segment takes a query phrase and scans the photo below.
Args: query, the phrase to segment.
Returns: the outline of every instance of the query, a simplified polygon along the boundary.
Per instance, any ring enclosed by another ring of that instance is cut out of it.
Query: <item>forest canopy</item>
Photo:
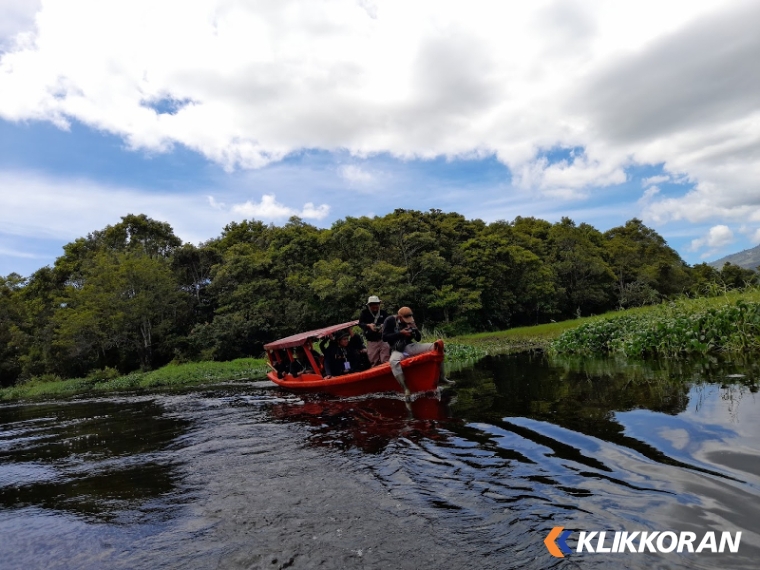
[[[403,305],[412,306],[420,323],[447,335],[509,328],[654,303],[686,293],[699,295],[714,289],[738,288],[756,280],[756,272],[728,264],[720,271],[702,263],[690,268],[657,232],[635,219],[603,233],[589,225],[564,218],[555,224],[533,217],[489,223],[436,209],[425,212],[399,209],[383,217],[347,217],[322,230],[294,217],[280,227],[254,220],[229,223],[218,237],[198,245],[181,242],[169,224],[141,215],[126,215],[118,223],[68,243],[52,267],[43,267],[27,278],[14,274],[0,278],[0,384],[5,385],[44,375],[75,377],[108,367],[126,372],[157,367],[172,361],[223,360],[261,354],[264,343],[290,334],[356,318],[369,295],[379,295],[389,312]]]

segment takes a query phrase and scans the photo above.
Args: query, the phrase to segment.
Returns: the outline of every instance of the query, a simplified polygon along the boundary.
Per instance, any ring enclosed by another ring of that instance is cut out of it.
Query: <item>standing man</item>
[[[401,307],[395,315],[389,316],[383,324],[383,340],[389,344],[392,349],[390,360],[391,369],[394,376],[404,390],[407,400],[411,394],[406,384],[406,380],[400,362],[405,358],[423,353],[433,349],[433,343],[418,343],[422,336],[415,323],[412,311],[409,307]],[[444,374],[443,366],[441,367],[439,383],[449,383]]]
[[[359,325],[362,330],[367,341],[367,352],[371,366],[375,366],[389,361],[390,355],[390,348],[387,343],[383,340],[383,325],[388,316],[385,310],[380,308],[381,301],[378,296],[372,295],[369,298],[365,308],[362,311],[359,317]]]

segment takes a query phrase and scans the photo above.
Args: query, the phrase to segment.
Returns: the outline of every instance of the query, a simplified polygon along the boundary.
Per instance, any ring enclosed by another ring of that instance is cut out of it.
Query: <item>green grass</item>
[[[108,374],[94,374],[89,377],[63,380],[53,380],[46,378],[34,379],[13,387],[0,389],[0,401],[23,399],[50,398],[65,397],[82,394],[148,390],[160,388],[176,388],[230,381],[255,380],[265,379],[268,368],[264,359],[243,358],[227,362],[205,362],[178,364],[171,364],[151,372],[135,372],[127,375],[108,378]]]
[[[621,317],[658,319],[665,307],[683,307],[679,311],[695,313],[733,305],[738,301],[750,303],[760,303],[760,290],[752,289],[747,291],[730,291],[723,295],[712,297],[703,297],[694,299],[684,298],[675,302],[611,312],[600,315],[538,325],[514,328],[501,331],[479,333],[454,337],[447,339],[447,350],[450,343],[473,346],[485,353],[490,354],[533,349],[549,349],[565,333],[593,323],[609,321],[611,319]]]
[[[752,290],[745,292],[735,292],[718,297],[691,299],[682,299],[634,311],[625,311],[586,323],[567,331],[551,342],[550,348],[553,353],[587,355],[616,354],[629,358],[639,358],[651,356],[679,357],[720,352],[760,352],[760,292]]]
[[[559,337],[563,332],[577,327],[582,324],[598,317],[589,317],[545,324],[515,328],[502,331],[479,333],[454,337],[448,340],[446,345],[448,354],[450,344],[470,346],[474,348],[484,355],[491,354],[548,347],[551,341]]]

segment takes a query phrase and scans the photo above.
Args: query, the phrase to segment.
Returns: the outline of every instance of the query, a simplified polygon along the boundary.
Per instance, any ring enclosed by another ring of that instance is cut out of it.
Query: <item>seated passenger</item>
[[[392,350],[389,362],[393,374],[409,399],[410,391],[407,386],[405,376],[401,366],[401,361],[406,358],[418,355],[434,349],[434,343],[420,343],[421,334],[416,325],[411,308],[407,307],[400,307],[396,316],[392,315],[387,318],[383,326],[383,340],[389,344]],[[440,372],[439,383],[444,384],[452,383],[444,376],[444,367],[440,366]]]
[[[350,362],[352,371],[361,371],[369,369],[371,365],[368,356],[368,351],[364,344],[363,340],[359,334],[355,334],[353,330],[349,331],[350,338],[347,349],[349,362]]]
[[[281,379],[285,376],[284,375],[290,372],[290,361],[287,355],[286,350],[282,349],[278,349],[276,353],[279,357],[279,361],[273,353],[272,360],[273,364],[272,366],[276,373],[278,378]]]
[[[319,346],[324,356],[325,378],[342,375],[351,372],[351,363],[349,359],[348,347],[350,340],[350,336],[348,331],[342,331],[338,333],[322,340]]]
[[[294,349],[294,359],[290,364],[290,373],[295,379],[302,374],[313,374],[314,370],[312,365],[307,356],[303,347],[299,346]]]

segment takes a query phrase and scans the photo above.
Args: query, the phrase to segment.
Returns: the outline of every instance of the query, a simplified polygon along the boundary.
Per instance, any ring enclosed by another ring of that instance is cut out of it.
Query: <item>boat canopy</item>
[[[359,320],[354,320],[349,322],[344,323],[310,331],[299,333],[264,345],[265,350],[270,350],[290,348],[303,345],[308,339],[313,338],[319,339],[330,335],[335,332],[352,327],[358,324]]]

